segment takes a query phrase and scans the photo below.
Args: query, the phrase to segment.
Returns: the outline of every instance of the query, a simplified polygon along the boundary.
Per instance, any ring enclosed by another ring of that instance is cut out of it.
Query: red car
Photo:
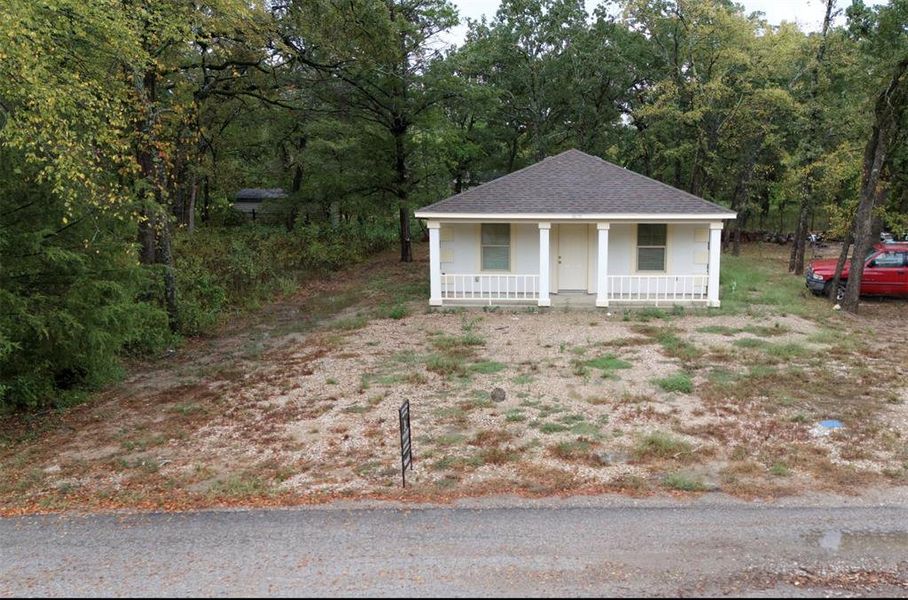
[[[886,244],[876,244],[866,258],[861,287],[861,295],[878,296],[908,297],[908,243],[890,243]],[[835,272],[837,259],[822,259],[811,262],[806,272],[806,285],[816,295],[827,293]],[[849,270],[849,262],[842,271],[842,282],[838,296],[841,300]]]

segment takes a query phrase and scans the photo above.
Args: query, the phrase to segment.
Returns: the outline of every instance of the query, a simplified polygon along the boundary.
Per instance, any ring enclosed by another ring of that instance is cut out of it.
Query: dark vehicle
[[[869,296],[881,296],[908,297],[908,243],[882,243],[876,245],[866,258],[860,293]],[[816,295],[828,293],[835,271],[837,259],[822,259],[811,262],[806,272],[806,285]],[[849,271],[849,263],[846,264],[841,277],[842,280],[837,295],[838,300],[842,298]]]

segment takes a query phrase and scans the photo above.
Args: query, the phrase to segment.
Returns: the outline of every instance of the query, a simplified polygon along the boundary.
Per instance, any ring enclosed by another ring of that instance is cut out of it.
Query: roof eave
[[[487,222],[491,221],[524,222],[577,221],[637,222],[642,221],[667,222],[674,221],[715,221],[736,219],[737,214],[733,212],[701,213],[608,213],[604,214],[582,213],[465,213],[439,212],[419,210],[415,213],[416,218],[430,220],[449,221],[453,220],[462,221]]]

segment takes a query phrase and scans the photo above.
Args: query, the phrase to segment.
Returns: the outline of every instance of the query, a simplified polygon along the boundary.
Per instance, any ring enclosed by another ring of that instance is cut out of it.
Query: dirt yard
[[[859,318],[844,315],[805,293],[801,280],[784,275],[784,248],[753,244],[740,259],[723,259],[723,309],[555,310],[540,312],[533,308],[427,310],[426,258],[413,265],[399,265],[393,251],[305,288],[254,316],[236,320],[217,336],[188,342],[171,356],[147,365],[130,365],[131,377],[77,409],[6,421],[0,430],[0,514],[109,507],[182,508],[221,505],[274,505],[369,497],[442,500],[463,496],[508,493],[543,495],[613,491],[636,494],[721,491],[747,497],[795,494],[816,490],[856,493],[869,487],[908,484],[908,361],[904,360],[908,305],[895,301],[867,301]],[[411,400],[415,466],[407,491],[400,490],[397,408],[405,398]],[[826,419],[840,420],[840,430],[818,426]]]

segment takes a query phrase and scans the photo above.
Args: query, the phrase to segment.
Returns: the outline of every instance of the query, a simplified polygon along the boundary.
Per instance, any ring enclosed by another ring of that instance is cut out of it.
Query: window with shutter
[[[664,272],[666,268],[666,254],[667,224],[638,224],[637,229],[637,271],[646,271]]]
[[[481,224],[481,266],[483,271],[510,271],[510,224]]]

